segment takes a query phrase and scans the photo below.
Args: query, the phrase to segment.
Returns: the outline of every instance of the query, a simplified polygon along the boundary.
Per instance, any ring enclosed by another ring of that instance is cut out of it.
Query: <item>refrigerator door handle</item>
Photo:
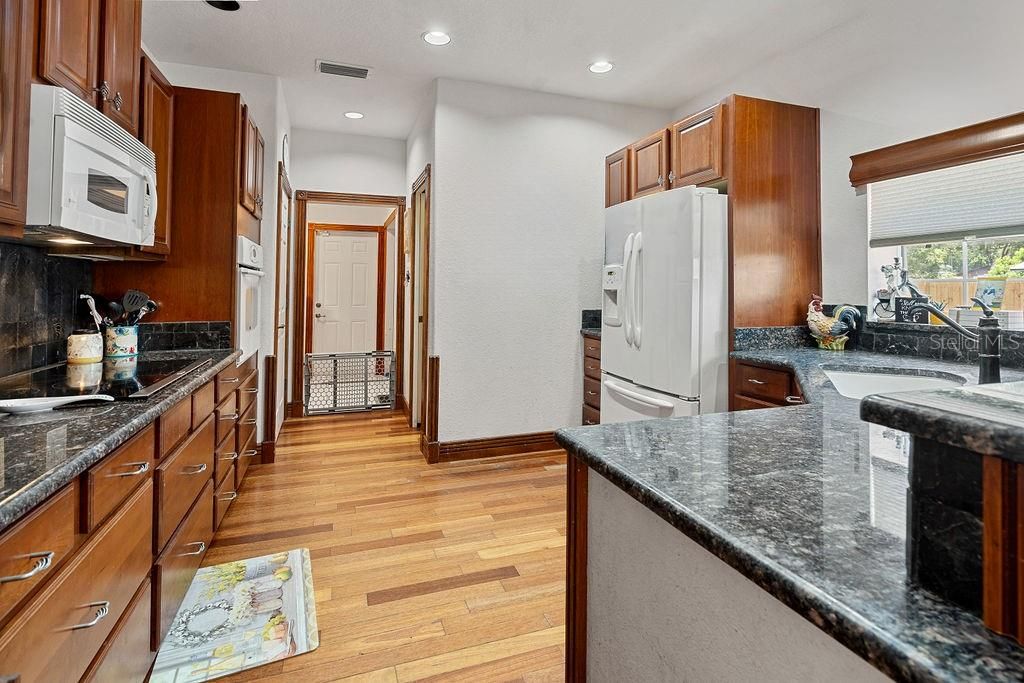
[[[632,294],[631,279],[631,258],[633,250],[634,233],[629,233],[625,242],[623,256],[623,288],[620,294],[623,324],[627,345],[633,346],[633,334],[631,308],[631,298]]]
[[[634,320],[633,329],[634,346],[639,350],[642,340],[643,310],[643,267],[642,232],[638,232],[634,238],[633,247],[633,266],[631,274],[633,281],[631,288],[632,300],[630,306]]]
[[[608,390],[630,399],[638,403],[652,407],[671,410],[675,407],[671,402],[660,399],[652,398],[625,388],[610,380],[605,380],[604,385]]]

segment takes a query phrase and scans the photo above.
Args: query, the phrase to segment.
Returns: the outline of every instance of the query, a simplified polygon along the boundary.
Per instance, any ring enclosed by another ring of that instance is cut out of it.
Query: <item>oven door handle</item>
[[[262,270],[253,269],[245,266],[239,266],[239,271],[240,275],[245,276],[251,276],[261,278],[265,275],[265,272]]]

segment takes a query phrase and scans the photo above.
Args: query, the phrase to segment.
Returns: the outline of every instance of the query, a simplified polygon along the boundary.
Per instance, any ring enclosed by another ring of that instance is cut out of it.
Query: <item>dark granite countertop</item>
[[[86,407],[70,407],[49,412],[21,415],[0,415],[0,532],[5,529],[44,500],[122,444],[177,402],[208,381],[239,356],[238,350],[165,351],[143,354],[146,359],[179,358],[210,359],[210,363],[144,400],[131,400]]]
[[[879,424],[891,426],[911,434],[972,451],[1024,463],[1024,381],[971,387],[902,393],[897,400],[890,396],[874,396],[866,398],[861,405],[861,419]],[[1008,371],[1004,368],[1002,372],[1005,380]]]
[[[858,351],[828,352],[810,347],[736,352],[733,357],[794,371],[808,403],[798,406],[558,430],[555,437],[571,453],[741,573],[885,673],[899,680],[1024,680],[1024,648],[986,629],[979,618],[909,583],[906,556],[906,498],[909,437],[900,431],[860,421],[859,401],[839,395],[821,368],[893,371],[927,375],[947,373],[973,383],[977,373],[975,366]],[[1006,380],[1024,379],[1024,372],[1006,371]]]
[[[601,327],[593,328],[585,327],[587,328],[581,328],[581,335],[587,337],[598,339],[602,338],[601,337]]]

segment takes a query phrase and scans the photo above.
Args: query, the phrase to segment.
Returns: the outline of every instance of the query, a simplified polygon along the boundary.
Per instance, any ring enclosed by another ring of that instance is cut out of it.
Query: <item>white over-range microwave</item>
[[[33,84],[30,109],[28,197],[25,239],[36,243],[152,246],[158,202],[154,153],[113,121],[64,88]]]

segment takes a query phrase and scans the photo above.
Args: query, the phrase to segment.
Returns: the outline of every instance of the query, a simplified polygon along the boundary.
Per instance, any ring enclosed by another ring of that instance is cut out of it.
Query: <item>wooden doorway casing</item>
[[[410,204],[411,213],[410,230],[412,241],[410,252],[410,294],[411,308],[414,314],[416,297],[420,296],[422,315],[423,343],[419,351],[419,381],[413,383],[413,388],[420,393],[417,415],[419,428],[426,436],[425,445],[429,446],[432,437],[436,443],[436,429],[430,429],[430,425],[436,422],[436,393],[428,389],[430,286],[429,281],[430,251],[431,167],[428,163],[411,187]],[[423,245],[417,244],[417,207],[416,196],[420,193],[424,194],[423,211]],[[422,256],[419,260],[423,263],[422,283],[422,292],[416,290],[418,280],[416,250],[422,245]],[[414,423],[410,406],[410,426]],[[415,352],[415,345],[411,344],[410,353]],[[415,329],[409,340],[415,340]],[[410,354],[410,367],[415,367]],[[419,322],[410,318],[413,325]],[[414,397],[410,394],[411,402]]]
[[[264,419],[264,438],[262,452],[262,463],[273,462],[275,458],[275,447],[278,435],[277,424],[277,373],[284,373],[283,387],[285,403],[285,419],[290,413],[287,400],[290,379],[288,369],[289,338],[286,330],[283,349],[279,348],[278,331],[282,326],[289,324],[287,319],[291,316],[291,308],[287,300],[288,292],[287,283],[285,287],[285,321],[280,320],[281,303],[280,298],[282,278],[286,284],[290,278],[291,262],[290,254],[285,254],[285,272],[281,273],[281,234],[284,229],[289,230],[287,242],[289,248],[293,242],[294,221],[290,221],[287,226],[282,223],[281,198],[287,196],[289,217],[294,215],[292,204],[293,192],[284,163],[278,161],[278,198],[275,237],[274,343],[272,356],[266,359]]]
[[[391,206],[396,209],[396,300],[395,315],[396,393],[401,396],[403,389],[404,335],[404,313],[405,305],[404,288],[401,283],[404,248],[404,219],[406,200],[405,196],[377,195],[328,192],[298,189],[295,193],[295,266],[293,282],[296,306],[302,306],[303,312],[312,302],[306,289],[307,273],[313,268],[308,259],[308,245],[309,227],[307,223],[307,203]],[[299,350],[307,348],[307,339],[311,340],[304,313],[301,317],[296,309],[292,334],[292,348],[296,349],[292,359],[292,391],[288,414],[300,418],[303,414],[302,384],[304,361],[304,353]]]
[[[384,345],[386,310],[386,291],[388,268],[386,255],[387,249],[387,227],[394,218],[394,211],[381,226],[319,223],[309,223],[307,238],[307,261],[310,265],[307,271],[305,318],[304,323],[309,330],[313,330],[312,324],[313,308],[313,295],[316,288],[316,238],[309,239],[310,235],[320,231],[344,233],[345,232],[358,232],[375,233],[377,237],[377,264],[376,297],[377,313],[375,323],[375,350],[385,350]],[[307,335],[305,353],[312,352],[314,334]]]

